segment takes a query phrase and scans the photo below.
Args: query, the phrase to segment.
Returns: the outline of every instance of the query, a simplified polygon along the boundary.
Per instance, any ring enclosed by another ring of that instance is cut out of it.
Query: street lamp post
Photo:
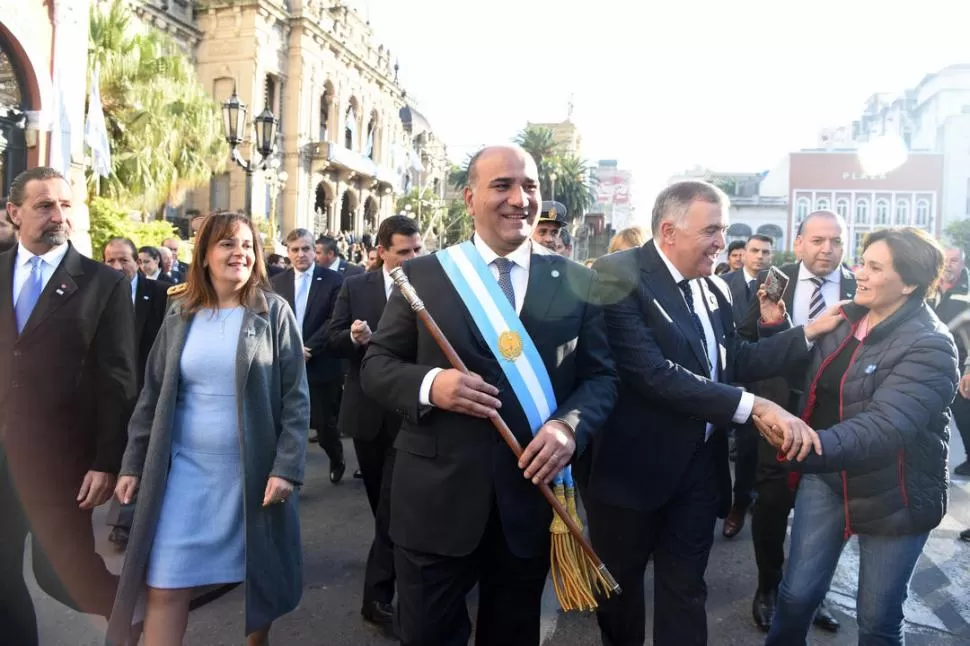
[[[269,158],[274,152],[278,120],[267,107],[253,120],[256,136],[256,151],[260,158],[258,162],[254,159],[244,160],[238,149],[239,144],[243,143],[246,127],[247,106],[239,100],[235,87],[231,96],[222,106],[226,141],[231,145],[231,159],[243,169],[246,179],[245,213],[247,217],[252,217],[252,176],[255,171],[265,169]]]
[[[278,240],[275,215],[276,215],[278,195],[282,192],[288,179],[288,175],[285,170],[268,169],[266,173],[265,181],[270,191],[270,208],[268,216],[271,242],[275,245]]]

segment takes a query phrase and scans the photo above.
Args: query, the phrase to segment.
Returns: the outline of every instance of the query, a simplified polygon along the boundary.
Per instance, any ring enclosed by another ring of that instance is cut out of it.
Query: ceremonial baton
[[[407,276],[401,267],[397,267],[388,272],[412,309],[425,326],[454,369],[466,374],[471,374],[466,366],[427,310]],[[542,494],[566,526],[569,532],[581,547],[586,556],[605,582],[611,593],[621,593],[621,588],[600,558],[597,555],[579,527],[548,485],[540,482],[537,486]],[[498,432],[517,458],[521,456],[523,449],[514,435],[498,413],[489,418]]]

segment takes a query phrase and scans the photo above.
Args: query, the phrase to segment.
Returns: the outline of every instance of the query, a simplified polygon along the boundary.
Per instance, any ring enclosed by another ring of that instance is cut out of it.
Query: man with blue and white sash
[[[476,229],[472,240],[408,262],[403,267],[427,309],[473,375],[456,372],[398,291],[393,292],[361,366],[364,392],[404,418],[395,443],[397,454],[391,489],[391,527],[397,576],[399,633],[404,646],[466,645],[472,631],[464,597],[478,583],[479,597],[475,644],[479,646],[538,646],[541,597],[549,567],[551,509],[533,483],[553,481],[584,450],[613,407],[618,391],[601,309],[594,301],[596,274],[529,241],[541,201],[536,164],[527,152],[512,145],[484,148],[471,159],[464,199]],[[525,450],[519,463],[494,429],[489,416],[500,414]]]

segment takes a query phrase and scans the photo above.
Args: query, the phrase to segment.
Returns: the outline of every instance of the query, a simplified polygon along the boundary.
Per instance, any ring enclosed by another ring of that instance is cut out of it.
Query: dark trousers
[[[968,461],[970,459],[970,400],[964,398],[961,394],[957,393],[951,407],[952,413],[962,440]]]
[[[660,508],[648,512],[618,508],[593,500],[586,501],[592,545],[615,577],[623,590],[622,594],[600,602],[597,616],[604,646],[641,646],[645,641],[645,619],[644,574],[649,558],[654,560],[654,585],[653,646],[702,646],[707,644],[706,587],[704,576],[713,540],[713,533],[719,502],[713,446],[708,441],[695,455],[674,495]]]
[[[497,510],[494,506],[480,545],[471,554],[461,557],[440,556],[412,551],[395,544],[395,565],[397,574],[399,634],[402,646],[466,646],[472,632],[466,604],[466,597],[477,582],[479,587],[479,598],[475,646],[539,646],[541,599],[549,567],[548,547],[532,558],[520,558],[511,553],[504,536]]]
[[[735,426],[736,457],[735,462],[733,496],[733,507],[743,511],[747,510],[752,501],[758,464],[758,450],[759,434],[756,428],[751,424]]]
[[[758,573],[759,589],[764,593],[777,589],[782,579],[785,556],[785,545],[789,514],[794,504],[795,492],[789,486],[786,472],[775,467],[765,465],[760,467],[755,487],[758,501],[754,508],[751,529]],[[775,451],[765,442],[760,442],[761,460],[773,460]]]
[[[311,404],[311,427],[317,431],[319,445],[326,453],[332,464],[344,462],[343,449],[337,423],[343,384],[343,376],[328,381],[309,384],[309,389]]]
[[[35,646],[38,642],[36,618],[31,597],[23,577],[23,558],[26,535],[31,532],[34,576],[43,590],[60,602],[82,612],[109,616],[117,588],[118,578],[109,572],[100,556],[96,553],[92,522],[92,512],[78,509],[76,505],[32,504],[25,508],[8,476],[2,456],[0,456],[0,541],[0,629],[3,635],[3,643],[13,646]]]
[[[394,460],[393,437],[383,428],[374,440],[354,440],[354,445],[368,498],[375,520],[375,534],[368,556],[365,572],[363,603],[367,605],[374,602],[389,603],[393,601],[395,588],[394,549],[389,534],[390,510],[390,489]]]

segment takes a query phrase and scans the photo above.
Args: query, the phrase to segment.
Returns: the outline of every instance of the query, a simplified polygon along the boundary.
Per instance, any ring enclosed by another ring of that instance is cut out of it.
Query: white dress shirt
[[[138,273],[136,272],[130,281],[131,290],[131,294],[132,304],[135,305],[136,300],[137,288],[139,277]]]
[[[386,299],[389,300],[392,290],[394,283],[393,279],[386,268],[386,265],[382,265],[382,272],[384,281],[385,293]]]
[[[294,267],[294,313],[302,310],[305,316],[309,292],[312,287],[313,271],[313,265],[307,271],[301,272]],[[308,281],[305,294],[302,295],[302,303],[298,303],[296,299],[301,298],[300,289],[302,280]],[[300,323],[302,327],[302,320]]]
[[[14,268],[13,285],[13,303],[16,304],[21,291],[30,276],[31,271],[30,262],[36,255],[24,247],[22,243],[18,243],[18,250]],[[68,251],[68,244],[64,243],[39,256],[42,260],[41,266],[42,290],[46,288],[48,282]]]
[[[815,290],[815,284],[811,281],[815,277],[804,264],[800,262],[797,282],[794,287],[792,321],[794,325],[804,325],[808,323],[811,300]],[[821,287],[821,291],[827,308],[839,302],[841,294],[841,266],[825,277],[825,281]]]
[[[719,353],[720,341],[716,339],[706,304],[707,300],[699,284],[699,280],[689,280],[689,285],[692,292],[695,309],[702,326],[706,338],[707,356],[710,369],[710,380],[715,382],[719,381]],[[754,401],[754,394],[744,391],[732,419],[733,423],[740,424],[747,422],[752,412]],[[674,281],[679,284],[685,278],[670,261],[658,246],[657,250]],[[714,426],[708,422],[706,427],[705,442],[709,439],[714,430]],[[683,299],[686,307],[686,300],[680,292]]]
[[[340,257],[341,256],[337,255],[332,263],[328,267],[329,269],[339,273],[340,261]]]
[[[513,263],[510,272],[510,279],[514,292],[516,314],[520,314],[523,306],[527,288],[531,263],[532,247],[531,239],[527,239],[522,245],[504,257]],[[486,244],[479,236],[475,235],[473,239],[473,244],[487,265],[497,283],[499,277],[499,269],[493,262],[500,256]],[[419,404],[423,406],[431,406],[430,397],[430,390],[435,377],[441,372],[442,368],[433,368],[427,373],[422,382],[419,392]]]

